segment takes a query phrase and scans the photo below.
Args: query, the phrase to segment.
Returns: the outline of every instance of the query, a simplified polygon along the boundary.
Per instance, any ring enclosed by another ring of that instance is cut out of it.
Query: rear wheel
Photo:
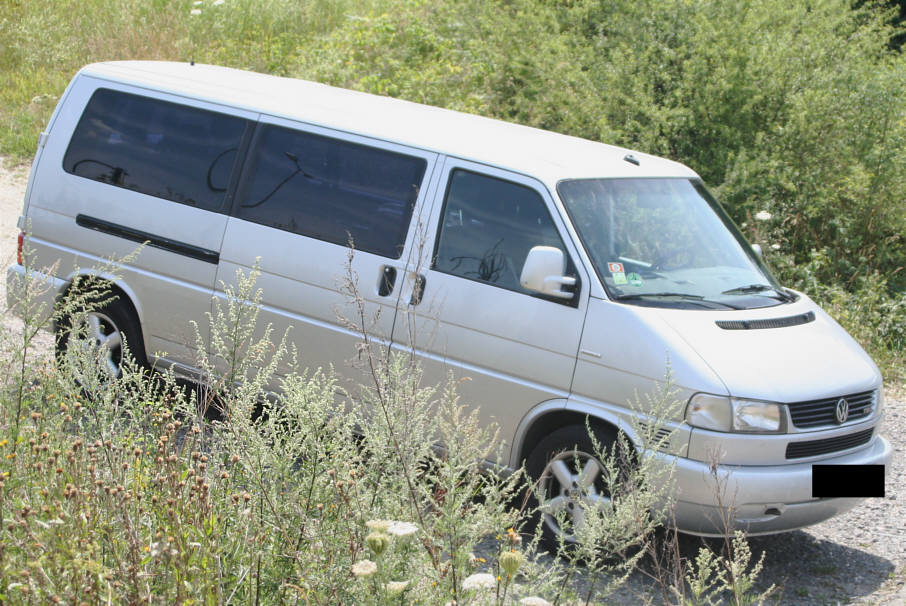
[[[61,357],[69,347],[78,347],[85,351],[96,352],[103,368],[111,378],[119,378],[122,374],[125,348],[139,366],[146,367],[147,362],[138,321],[129,305],[119,300],[111,299],[101,304],[97,309],[66,319],[57,330],[57,357]]]
[[[608,481],[604,467],[598,459],[596,448],[585,426],[573,425],[556,430],[541,440],[526,460],[527,471],[536,482],[536,491],[531,500],[537,508],[538,522],[541,526],[544,540],[552,549],[562,542],[568,544],[576,542],[576,535],[584,528],[587,509],[594,508],[603,510],[610,507],[614,495],[619,493],[619,483],[626,480],[623,469],[628,470],[629,459],[616,452],[619,472],[615,483]],[[606,456],[620,447],[615,430],[592,429],[602,453]]]

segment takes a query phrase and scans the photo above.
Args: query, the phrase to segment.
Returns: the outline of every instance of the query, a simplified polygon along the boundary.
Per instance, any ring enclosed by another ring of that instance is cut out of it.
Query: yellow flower
[[[512,545],[517,545],[521,544],[522,540],[521,536],[511,527],[507,529],[506,534],[507,541]]]

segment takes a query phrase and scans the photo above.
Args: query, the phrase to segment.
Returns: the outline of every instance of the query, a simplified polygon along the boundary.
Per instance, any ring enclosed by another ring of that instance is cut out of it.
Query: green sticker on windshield
[[[627,279],[625,273],[621,272],[613,272],[612,277],[615,285],[623,285],[627,283]]]
[[[636,287],[642,286],[643,282],[641,276],[637,273],[633,272],[628,274],[627,278],[629,285]]]

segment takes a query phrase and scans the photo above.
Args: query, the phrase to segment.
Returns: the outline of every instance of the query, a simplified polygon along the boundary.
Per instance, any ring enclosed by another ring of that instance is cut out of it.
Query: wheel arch
[[[116,301],[121,302],[126,305],[134,316],[138,325],[140,344],[144,355],[148,358],[145,335],[144,336],[145,327],[142,310],[136,292],[119,276],[106,272],[94,272],[87,270],[73,271],[66,279],[66,285],[60,290],[59,295],[61,299],[66,296],[69,290],[77,279],[83,277],[92,277],[107,283],[111,293],[116,297]]]
[[[575,425],[585,426],[587,420],[591,427],[623,433],[634,447],[638,444],[636,433],[632,428],[627,417],[632,412],[572,405],[564,400],[551,400],[538,405],[524,417],[519,426],[511,456],[510,467],[516,469],[520,467],[540,440],[546,435],[564,427]]]

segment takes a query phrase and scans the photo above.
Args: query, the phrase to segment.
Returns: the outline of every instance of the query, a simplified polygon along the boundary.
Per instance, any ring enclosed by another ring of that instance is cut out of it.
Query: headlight
[[[779,432],[782,422],[781,405],[773,403],[737,399],[733,398],[731,402],[734,410],[733,421],[733,430],[743,432]]]
[[[706,394],[697,394],[691,398],[686,410],[686,420],[690,426],[726,432],[780,432],[784,427],[784,417],[781,404]]]
[[[697,394],[691,398],[686,410],[686,420],[691,426],[727,432],[731,430],[731,412],[730,401],[728,397],[705,394]]]

